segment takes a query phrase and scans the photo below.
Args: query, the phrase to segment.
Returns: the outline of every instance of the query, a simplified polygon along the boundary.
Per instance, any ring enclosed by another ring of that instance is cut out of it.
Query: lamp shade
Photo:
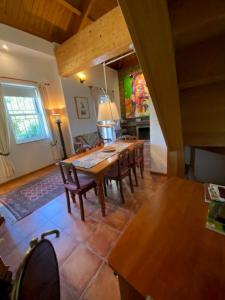
[[[112,121],[119,120],[119,115],[116,104],[113,102],[110,101],[102,103],[99,104],[98,115],[98,121]]]

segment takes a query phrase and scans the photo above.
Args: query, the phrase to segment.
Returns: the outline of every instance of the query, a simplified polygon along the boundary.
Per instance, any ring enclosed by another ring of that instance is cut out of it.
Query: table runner
[[[87,168],[91,168],[103,161],[119,153],[129,147],[131,143],[113,143],[115,144],[110,144],[110,146],[115,147],[115,151],[111,152],[104,152],[104,149],[100,150],[97,151],[84,156],[73,161],[73,165],[76,167]]]

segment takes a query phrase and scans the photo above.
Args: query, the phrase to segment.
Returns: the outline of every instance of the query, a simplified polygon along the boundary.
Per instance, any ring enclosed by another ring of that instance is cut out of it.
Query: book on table
[[[209,183],[211,184],[205,184],[205,201],[209,203],[209,202],[214,201],[221,202],[225,202],[225,186],[213,184]]]

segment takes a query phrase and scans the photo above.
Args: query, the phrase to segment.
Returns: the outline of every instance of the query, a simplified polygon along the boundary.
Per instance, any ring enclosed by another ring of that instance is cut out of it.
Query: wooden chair
[[[137,136],[127,135],[123,135],[119,137],[118,140],[126,140],[124,141],[129,140],[136,140],[139,138]]]
[[[86,198],[86,192],[93,188],[95,190],[95,194],[97,194],[97,190],[95,181],[91,178],[88,176],[84,174],[78,174],[76,169],[72,164],[61,161],[59,164],[60,170],[64,185],[66,195],[68,212],[71,213],[70,198],[70,194],[72,198],[75,203],[75,195],[78,195],[79,199],[81,213],[81,217],[82,221],[85,221],[85,219],[83,201],[83,194]]]
[[[134,153],[135,151],[134,159],[135,167],[139,167],[140,169],[141,176],[143,179],[144,175],[144,145],[142,144],[138,144],[135,146]]]
[[[143,144],[137,144],[134,149],[130,152],[130,168],[132,169],[135,179],[136,186],[138,186],[138,182],[136,168],[139,167],[140,169],[142,179],[144,175],[143,173],[144,169],[144,149]]]
[[[134,192],[133,187],[132,179],[131,176],[130,159],[129,154],[129,150],[125,150],[119,154],[119,157],[118,161],[114,164],[111,170],[109,170],[105,177],[105,181],[111,180],[115,180],[118,187],[118,183],[120,187],[120,191],[122,202],[123,203],[125,202],[123,192],[123,186],[122,181],[125,177],[129,176],[129,181],[132,194]],[[106,184],[105,186],[105,190],[106,196],[107,196]]]
[[[78,154],[86,152],[92,149],[93,148],[89,146],[85,146],[83,147],[82,147],[76,150],[76,154]]]

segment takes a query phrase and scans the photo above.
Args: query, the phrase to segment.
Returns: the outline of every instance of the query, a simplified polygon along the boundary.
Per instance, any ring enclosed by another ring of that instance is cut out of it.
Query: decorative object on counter
[[[88,101],[88,97],[74,97],[75,102],[76,106],[77,114],[78,119],[89,119],[90,117],[89,105]]]

